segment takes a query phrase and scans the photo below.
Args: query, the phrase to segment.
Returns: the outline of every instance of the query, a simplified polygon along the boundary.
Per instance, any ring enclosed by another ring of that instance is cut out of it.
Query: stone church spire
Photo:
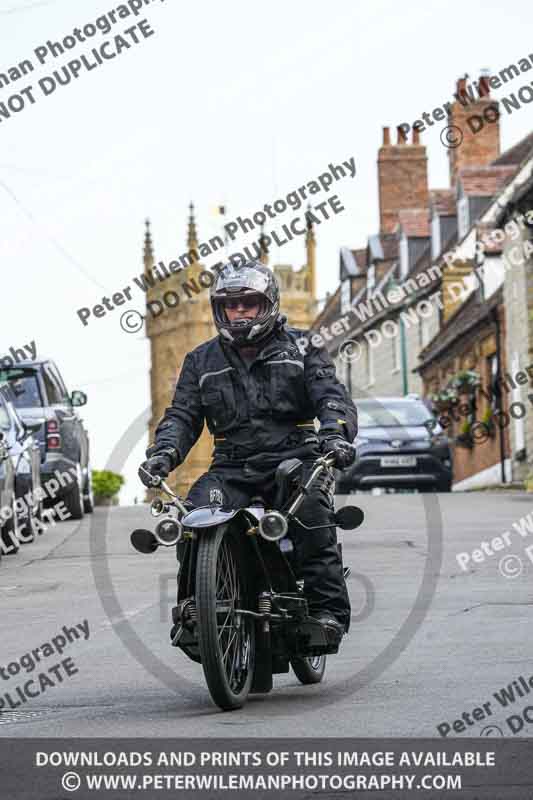
[[[194,214],[194,204],[191,202],[189,205],[188,235],[187,240],[187,246],[189,251],[193,251],[197,252],[198,248],[198,240],[196,228],[196,224]]]
[[[143,253],[144,269],[145,273],[149,273],[154,265],[154,258],[153,245],[150,227],[150,220],[146,218],[145,223],[146,229],[144,239],[144,249]]]
[[[264,228],[264,222],[260,229],[259,245],[260,251],[260,255],[259,259],[262,264],[268,265],[268,248],[265,241]]]
[[[309,215],[307,215],[306,220],[307,224],[306,239],[307,268],[308,278],[308,288],[311,298],[313,304],[316,300],[316,242],[313,225]],[[308,210],[312,209],[309,205]]]

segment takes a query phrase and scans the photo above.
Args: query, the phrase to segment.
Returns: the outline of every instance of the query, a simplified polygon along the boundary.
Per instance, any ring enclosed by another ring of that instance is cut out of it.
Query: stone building
[[[463,283],[464,289],[444,316],[439,332],[421,353],[418,370],[424,379],[424,394],[436,393],[461,371],[470,370],[478,375],[482,385],[468,396],[469,411],[450,425],[448,431],[457,445],[454,454],[454,490],[522,479],[533,469],[533,427],[528,396],[533,375],[532,325],[529,318],[532,305],[533,285],[528,296],[531,269],[533,213],[529,224],[525,216],[533,207],[533,133],[484,167],[465,167],[457,172],[456,197],[459,218],[458,240],[443,272],[443,282]],[[470,425],[484,420],[487,424],[490,437],[477,441],[464,434]]]
[[[150,226],[147,221],[144,242],[144,276],[150,287],[147,292],[146,332],[150,342],[150,385],[152,413],[149,425],[149,442],[153,441],[155,429],[165,410],[170,404],[185,355],[203,342],[217,335],[213,322],[209,297],[209,287],[215,273],[210,273],[199,260],[199,242],[193,208],[191,203],[187,235],[188,267],[172,272],[172,263],[166,267],[156,263]],[[308,329],[316,313],[316,241],[312,225],[308,224],[306,239],[306,262],[298,271],[286,264],[274,265],[273,269],[279,280],[282,293],[282,312],[286,314],[291,325]],[[174,489],[181,495],[185,494],[190,486],[209,466],[212,449],[212,437],[206,427],[185,461],[171,476]],[[268,253],[263,251],[261,259],[268,266]]]
[[[465,77],[457,82],[455,101],[449,105],[447,125],[460,132],[462,143],[448,149],[450,186],[442,189],[427,188],[426,152],[415,129],[410,144],[400,127],[394,144],[386,127],[377,160],[380,232],[369,237],[365,249],[340,248],[339,286],[313,325],[314,331],[330,330],[337,319],[345,320],[342,333],[328,340],[327,345],[353,397],[403,395],[414,392],[427,395],[440,390],[457,371],[472,365],[486,381],[491,370],[500,375],[506,368],[533,363],[533,282],[530,276],[531,253],[517,269],[500,276],[495,265],[516,242],[505,240],[500,249],[487,245],[481,255],[493,267],[483,273],[481,288],[475,289],[482,226],[493,227],[532,204],[530,177],[525,164],[533,149],[533,134],[501,155],[498,104],[490,95],[489,78],[481,76],[476,96],[470,91]],[[533,459],[533,424],[529,416],[524,420],[512,420],[502,437],[492,435],[484,450],[458,450],[454,478],[457,489],[525,473]],[[524,383],[519,391],[515,386],[510,397],[501,397],[501,408],[492,401],[493,411],[504,411],[528,390]],[[477,396],[477,414],[491,414],[483,397]],[[485,120],[485,125],[468,125],[470,118]],[[458,424],[451,429],[452,436],[458,435]],[[530,231],[522,230],[522,237],[530,237]],[[452,250],[456,255],[450,264]]]
[[[533,240],[533,132],[495,160],[495,166],[511,168],[512,176],[494,196],[476,223],[477,238],[467,237],[462,255],[476,265],[484,300],[487,305],[498,292],[502,294],[505,311],[505,343],[502,348],[500,374],[501,402],[508,415],[505,428],[508,439],[508,451],[510,476],[513,481],[523,481],[533,473]],[[483,245],[475,256],[475,245],[481,241]],[[499,470],[493,470],[494,478]]]

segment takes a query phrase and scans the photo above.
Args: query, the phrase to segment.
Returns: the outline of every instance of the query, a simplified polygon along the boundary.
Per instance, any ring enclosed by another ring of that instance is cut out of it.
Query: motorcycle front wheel
[[[255,623],[252,617],[238,613],[238,609],[248,608],[248,591],[244,561],[237,536],[228,525],[223,525],[214,530],[201,535],[198,545],[196,572],[196,602],[198,637],[202,666],[211,697],[221,709],[226,711],[238,709],[245,703],[252,684],[255,659]]]

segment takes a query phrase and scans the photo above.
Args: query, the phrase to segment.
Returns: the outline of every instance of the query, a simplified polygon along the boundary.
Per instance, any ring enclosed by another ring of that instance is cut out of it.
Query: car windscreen
[[[36,371],[31,369],[12,367],[0,369],[0,381],[8,381],[13,395],[13,404],[18,408],[41,407],[43,403],[41,395]]]
[[[434,418],[422,402],[411,401],[370,401],[356,401],[359,428],[380,427],[396,427],[419,426]]]

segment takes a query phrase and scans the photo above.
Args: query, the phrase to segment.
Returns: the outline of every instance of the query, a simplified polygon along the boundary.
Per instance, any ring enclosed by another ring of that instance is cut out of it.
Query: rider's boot
[[[327,637],[328,644],[338,647],[340,644],[345,631],[345,626],[340,623],[333,615],[326,611],[323,611],[313,615],[313,619],[316,619],[323,627]]]

